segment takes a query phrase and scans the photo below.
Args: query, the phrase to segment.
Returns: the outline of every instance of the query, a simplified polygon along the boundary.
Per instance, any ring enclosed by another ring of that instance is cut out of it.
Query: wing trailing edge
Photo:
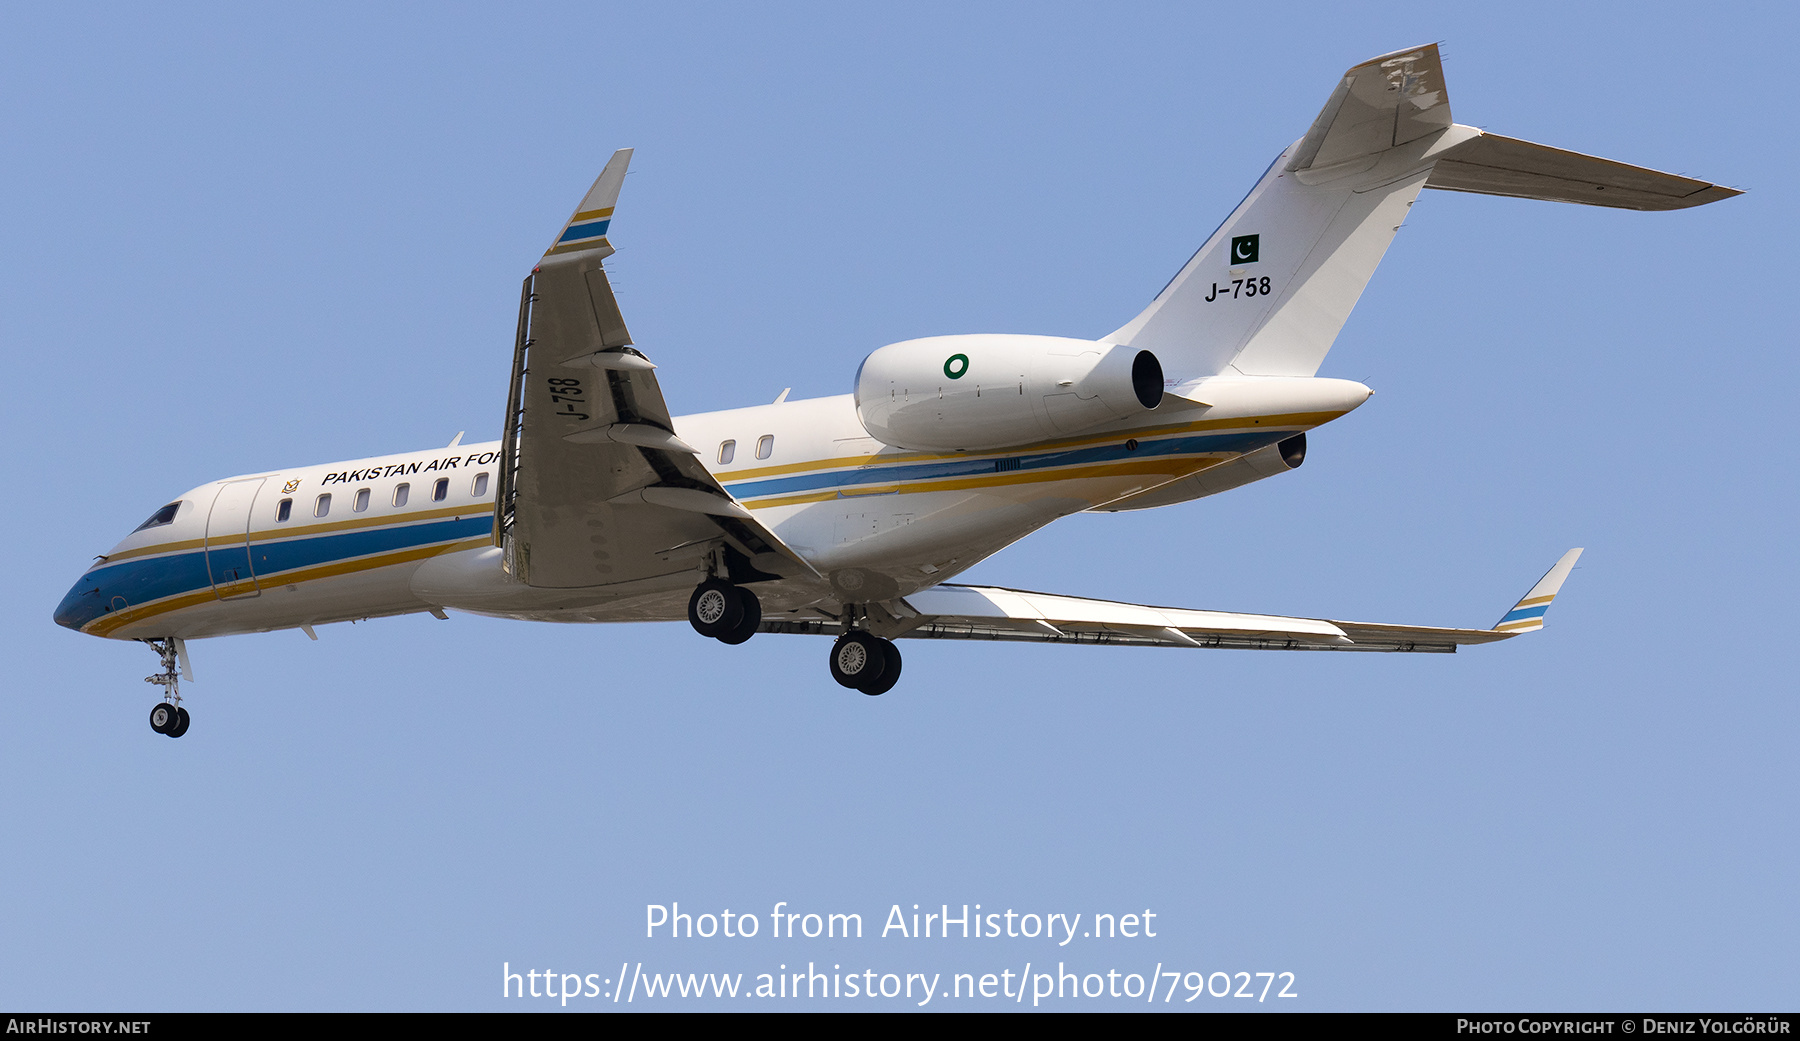
[[[945,584],[899,600],[885,635],[924,638],[1237,649],[1452,653],[1460,646],[1495,642],[1543,627],[1543,617],[1583,550],[1569,550],[1492,629],[1463,629],[1209,611],[1133,604],[1001,588]]]

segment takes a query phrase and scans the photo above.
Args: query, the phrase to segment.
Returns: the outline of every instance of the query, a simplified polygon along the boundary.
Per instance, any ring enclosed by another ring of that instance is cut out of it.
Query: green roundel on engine
[[[961,378],[968,370],[970,362],[967,355],[959,353],[951,356],[946,360],[943,369],[946,376],[952,380]]]

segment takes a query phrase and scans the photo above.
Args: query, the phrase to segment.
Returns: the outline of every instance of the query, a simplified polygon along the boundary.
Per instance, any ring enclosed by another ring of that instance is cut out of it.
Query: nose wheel
[[[164,700],[153,706],[149,716],[151,729],[159,734],[178,739],[186,733],[190,724],[190,713],[180,705],[179,684],[181,664],[181,649],[174,638],[148,639],[143,641],[158,652],[162,667],[162,672],[145,677],[145,682],[164,687],[165,693]]]
[[[176,739],[186,733],[190,723],[190,717],[187,710],[170,702],[162,702],[153,707],[150,714],[150,724],[153,731]]]
[[[862,630],[852,630],[839,637],[832,647],[829,662],[832,677],[842,686],[859,691],[870,696],[878,696],[893,688],[901,675],[902,661],[900,653],[893,642]]]

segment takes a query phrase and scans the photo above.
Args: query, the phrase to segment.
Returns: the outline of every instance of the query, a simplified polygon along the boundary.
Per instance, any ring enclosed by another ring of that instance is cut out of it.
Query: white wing
[[[1155,607],[991,587],[943,585],[907,597],[893,605],[884,635],[920,638],[975,639],[1187,647],[1298,650],[1451,652],[1461,645],[1493,642],[1541,628],[1544,614],[1583,550],[1571,549],[1492,629],[1466,629],[1373,623]]]

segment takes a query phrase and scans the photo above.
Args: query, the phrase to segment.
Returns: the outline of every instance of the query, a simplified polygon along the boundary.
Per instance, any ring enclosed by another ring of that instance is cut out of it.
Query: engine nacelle
[[[984,450],[1013,447],[1082,432],[1155,409],[1163,395],[1163,369],[1153,353],[1133,347],[1058,337],[1002,334],[974,334],[923,338],[889,345],[870,353],[858,370],[855,393],[858,417],[869,434],[888,445],[915,450]]]

